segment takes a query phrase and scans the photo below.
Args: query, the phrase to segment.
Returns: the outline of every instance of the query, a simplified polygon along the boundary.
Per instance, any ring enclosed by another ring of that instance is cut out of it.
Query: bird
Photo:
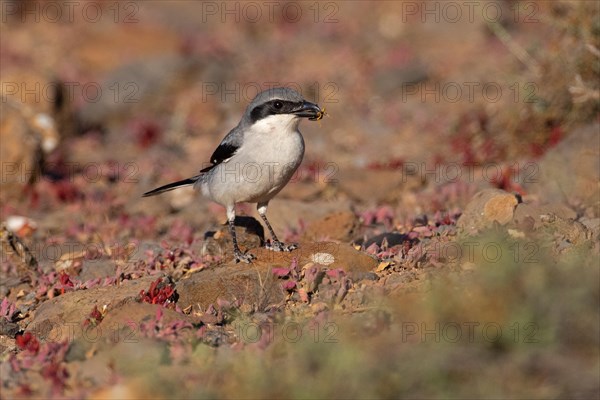
[[[153,196],[182,187],[191,185],[209,199],[225,207],[229,229],[232,239],[235,262],[251,263],[256,257],[248,252],[242,252],[238,246],[234,223],[236,214],[235,207],[237,203],[256,203],[258,212],[269,231],[271,240],[265,244],[268,250],[289,252],[297,248],[296,244],[287,245],[279,240],[267,218],[266,214],[270,200],[278,194],[290,180],[301,163],[304,155],[305,145],[303,137],[299,130],[299,123],[304,118],[315,121],[321,119],[327,113],[318,104],[305,100],[303,96],[295,90],[287,87],[275,87],[263,91],[257,94],[247,107],[239,123],[222,140],[210,158],[210,165],[202,169],[195,176],[165,185],[144,193],[143,197]]]

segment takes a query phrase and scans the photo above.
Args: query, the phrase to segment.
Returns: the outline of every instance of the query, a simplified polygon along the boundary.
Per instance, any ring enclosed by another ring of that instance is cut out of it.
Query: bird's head
[[[321,119],[324,114],[324,109],[322,109],[316,104],[305,100],[299,93],[292,89],[279,87],[266,90],[257,95],[247,108],[245,117],[253,124],[260,121],[265,122],[269,122],[287,125],[288,124],[298,124],[301,118],[307,118],[311,120],[316,120]]]

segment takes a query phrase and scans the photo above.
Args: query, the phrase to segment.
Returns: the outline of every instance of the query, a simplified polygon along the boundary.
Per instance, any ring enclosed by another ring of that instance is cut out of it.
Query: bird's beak
[[[299,117],[306,118],[313,120],[320,119],[323,111],[321,109],[317,104],[305,101],[295,110],[291,112]]]

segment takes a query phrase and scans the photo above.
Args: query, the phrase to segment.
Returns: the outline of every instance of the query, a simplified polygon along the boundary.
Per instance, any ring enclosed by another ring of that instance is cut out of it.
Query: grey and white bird
[[[307,101],[297,92],[289,88],[272,88],[259,93],[248,106],[238,125],[227,134],[210,158],[211,165],[203,169],[194,177],[165,185],[144,194],[144,197],[152,196],[181,187],[191,185],[200,190],[205,197],[225,207],[233,243],[235,260],[250,263],[255,257],[251,254],[242,252],[238,246],[234,225],[235,215],[235,205],[240,202],[257,203],[257,210],[270,232],[271,240],[267,245],[270,250],[279,251],[292,251],[297,245],[286,245],[279,241],[266,216],[269,201],[282,190],[289,181],[302,161],[305,147],[303,137],[298,128],[301,119],[320,120],[326,113],[317,104]]]

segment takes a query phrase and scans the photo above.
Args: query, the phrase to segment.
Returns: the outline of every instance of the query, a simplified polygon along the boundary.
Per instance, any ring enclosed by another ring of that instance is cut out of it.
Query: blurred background
[[[367,239],[394,231],[405,233],[422,223],[433,228],[453,224],[479,189],[503,189],[533,204],[558,204],[565,219],[577,220],[594,232],[584,251],[566,260],[541,257],[526,278],[510,259],[504,276],[488,270],[476,278],[449,278],[430,297],[407,311],[404,294],[430,292],[431,270],[411,270],[398,258],[403,272],[391,287],[380,281],[379,294],[397,293],[385,314],[375,314],[346,326],[344,336],[351,344],[338,354],[322,344],[283,350],[299,360],[281,360],[279,347],[271,346],[264,366],[245,353],[233,373],[241,383],[219,389],[219,379],[213,377],[204,395],[309,396],[353,395],[482,396],[597,396],[597,285],[597,243],[600,209],[598,197],[599,161],[600,16],[598,1],[491,0],[487,1],[291,1],[56,1],[2,0],[0,14],[0,154],[1,162],[0,221],[31,247],[43,274],[54,274],[61,256],[71,256],[89,243],[135,244],[143,261],[147,250],[183,248],[192,253],[198,269],[216,262],[203,254],[204,232],[216,229],[226,220],[223,209],[186,190],[143,201],[140,194],[157,186],[198,173],[224,135],[234,126],[255,94],[274,86],[290,86],[328,111],[323,121],[300,124],[307,145],[304,161],[296,176],[271,206],[273,226],[288,240],[302,238],[307,224],[332,213],[349,211],[361,228],[339,240],[366,252]],[[553,355],[508,343],[469,347],[464,358],[456,348],[409,350],[397,347],[398,331],[386,331],[364,349],[361,342],[394,320],[468,318],[471,301],[482,306],[474,311],[479,319],[534,321],[554,327],[542,340]],[[298,383],[308,374],[318,382],[317,370],[340,379],[357,373],[345,364],[373,372],[350,389],[331,382],[305,389]],[[207,376],[198,359],[214,357],[207,363],[227,375],[232,355],[210,355],[197,348],[192,365]],[[17,262],[2,255],[3,279],[19,276]],[[17,303],[21,280],[3,286],[2,296]],[[279,364],[286,366],[272,377],[246,371]],[[336,238],[332,226],[322,225],[312,239]],[[96,279],[101,273],[77,270],[70,279]],[[482,369],[482,385],[473,389],[473,372]],[[558,311],[547,305],[560,298],[566,302]],[[574,244],[562,230],[560,247]],[[37,294],[29,310],[49,298]],[[254,215],[253,206],[240,206],[241,214]],[[57,393],[87,393],[53,386]],[[570,282],[571,291],[563,294],[560,282]],[[401,270],[384,266],[379,272],[392,274]],[[54,243],[61,248],[57,255],[46,249]],[[581,346],[568,347],[581,333]],[[547,264],[559,270],[547,277]],[[91,386],[110,386],[107,378]],[[12,393],[30,393],[12,385]],[[550,234],[536,240],[559,240]],[[571,273],[583,263],[586,272]],[[107,265],[112,277],[118,265]],[[371,253],[383,260],[379,247]],[[458,295],[469,291],[470,301]],[[154,381],[143,374],[142,382]]]
[[[405,164],[418,166],[418,174],[425,176],[442,163],[472,164],[525,162],[540,156],[567,135],[572,126],[598,119],[598,38],[597,11],[595,2],[492,1],[472,4],[435,2],[299,2],[268,4],[257,2],[80,2],[73,4],[57,2],[2,1],[2,163],[25,162],[17,174],[10,165],[3,169],[3,183],[24,183],[35,169],[54,181],[77,174],[102,176],[108,174],[94,169],[116,170],[139,184],[121,186],[115,195],[131,199],[157,183],[194,174],[246,107],[257,92],[278,85],[292,86],[327,109],[330,116],[321,124],[302,124],[308,147],[304,164],[318,179],[334,175],[344,182],[344,171],[373,168],[394,169]],[[44,148],[42,164],[36,147]],[[64,187],[76,193],[87,188]]]

